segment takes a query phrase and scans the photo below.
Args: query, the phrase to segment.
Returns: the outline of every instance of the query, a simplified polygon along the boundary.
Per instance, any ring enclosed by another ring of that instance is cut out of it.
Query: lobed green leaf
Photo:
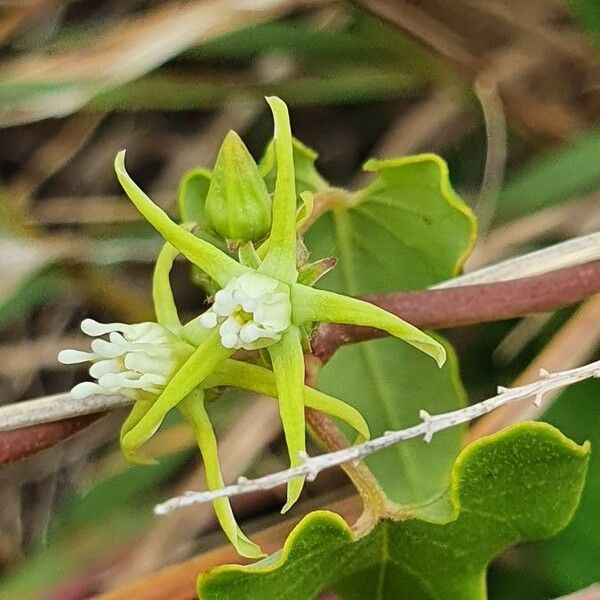
[[[424,155],[381,161],[369,161],[365,167],[377,174],[374,180],[351,198],[350,202],[321,217],[307,233],[306,242],[315,257],[338,256],[338,266],[318,283],[325,288],[348,295],[357,295],[423,288],[455,275],[473,246],[476,228],[473,215],[451,188],[446,163],[436,155]],[[387,430],[404,428],[418,421],[420,408],[433,413],[457,409],[464,405],[465,400],[455,355],[449,345],[444,343],[449,358],[442,370],[419,351],[391,338],[342,347],[320,373],[319,382],[323,390],[350,403],[364,415],[374,437]],[[366,461],[391,499],[403,503],[413,503],[436,497],[447,484],[450,469],[462,443],[462,428],[440,432],[426,448],[419,440],[386,450]]]
[[[432,513],[426,505],[421,507],[422,517],[397,522],[383,521],[364,537],[357,539],[342,518],[332,512],[318,511],[306,516],[290,535],[281,552],[251,566],[229,565],[215,568],[200,576],[198,592],[200,600],[225,600],[241,598],[248,600],[310,600],[327,590],[335,592],[341,600],[394,600],[398,598],[420,600],[483,600],[487,597],[485,575],[489,562],[506,548],[524,541],[545,538],[557,533],[570,521],[579,501],[586,473],[590,444],[579,446],[549,425],[538,422],[517,425],[472,444],[461,453],[453,467],[450,488],[435,502],[442,508]]]

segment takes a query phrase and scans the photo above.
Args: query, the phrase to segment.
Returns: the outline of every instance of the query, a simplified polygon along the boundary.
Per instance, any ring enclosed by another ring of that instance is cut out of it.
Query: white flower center
[[[238,349],[243,348],[249,350],[267,346],[279,340],[282,333],[288,329],[291,323],[291,306],[289,292],[284,285],[275,279],[258,273],[248,273],[233,279],[221,290],[216,293],[213,306],[200,316],[200,324],[207,329],[219,326],[221,342],[225,348]]]
[[[134,398],[140,390],[157,396],[185,357],[194,349],[157,323],[148,322],[130,325],[119,323],[103,324],[87,318],[81,324],[81,330],[86,334],[93,337],[109,334],[109,339],[94,339],[91,343],[92,352],[86,352],[70,349],[61,351],[57,357],[62,364],[92,363],[89,373],[97,382],[84,382],[77,385],[71,390],[72,398],[82,399],[94,394],[124,394]]]

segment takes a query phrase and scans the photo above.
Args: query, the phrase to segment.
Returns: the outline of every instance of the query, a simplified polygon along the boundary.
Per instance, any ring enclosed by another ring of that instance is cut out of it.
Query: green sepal
[[[296,226],[299,231],[305,223],[312,214],[314,209],[314,194],[310,191],[302,191],[299,195],[301,202],[301,206],[297,209],[296,220]]]
[[[292,137],[294,168],[296,185],[296,189],[302,192],[307,191],[315,193],[326,189],[330,186],[325,179],[318,173],[315,164],[318,154],[313,150],[301,142],[297,139]],[[266,182],[267,186],[270,191],[274,191],[277,169],[275,157],[274,141],[272,139],[267,146],[261,159],[258,165],[259,171]]]
[[[258,254],[254,245],[251,241],[250,241],[238,247],[238,254],[239,262],[244,265],[253,269],[258,269],[262,261]]]
[[[296,213],[296,228],[298,232],[301,231],[303,226],[311,215],[314,209],[314,195],[310,192],[304,192],[300,194],[301,204]],[[299,265],[306,263],[310,254],[301,236],[297,236],[296,243],[297,243],[296,254],[296,263]],[[267,239],[260,245],[256,251],[259,258],[262,261],[266,255],[269,245],[269,240]]]
[[[128,449],[124,446],[123,441],[125,437],[139,422],[148,411],[152,405],[154,399],[146,398],[139,398],[134,403],[129,414],[123,423],[120,429],[119,440],[121,448],[126,459],[133,464],[146,465],[154,465],[158,463],[156,459],[146,456],[142,453],[137,452],[137,450]]]
[[[216,436],[204,404],[204,394],[202,390],[195,390],[178,404],[178,408],[185,420],[192,426],[203,461],[206,484],[208,490],[215,490],[224,487],[224,482],[219,462]],[[220,498],[212,502],[219,523],[225,534],[240,555],[249,558],[260,558],[265,556],[260,547],[247,538],[240,528],[237,523],[228,498]]]
[[[300,267],[298,273],[298,283],[312,288],[318,281],[335,267],[337,263],[337,258],[333,257],[327,257],[311,263],[308,263]]]
[[[299,327],[291,326],[283,335],[278,343],[267,348],[272,362],[278,397],[280,414],[290,460],[290,466],[295,467],[302,464],[302,456],[306,449],[306,431],[304,409],[304,358],[300,338]],[[287,494],[287,500],[281,512],[283,513],[290,509],[297,500],[302,490],[304,478],[296,478],[288,483]]]
[[[257,165],[241,139],[234,131],[230,131],[226,136],[219,151],[205,202],[204,215],[208,224],[224,239],[239,241],[257,241],[265,237],[271,226],[271,200],[265,183],[258,171]]]
[[[403,340],[432,357],[440,367],[444,364],[446,357],[445,348],[438,342],[414,326],[381,308],[367,302],[354,298],[298,284],[291,287],[291,292],[293,311],[292,317],[295,323],[314,322],[329,322],[353,325],[368,326],[383,330],[394,336]]]
[[[178,333],[182,328],[169,279],[170,273],[173,263],[179,252],[179,251],[170,244],[166,243],[161,250],[156,261],[153,273],[152,288],[153,303],[156,316],[157,323],[168,329],[174,333]]]

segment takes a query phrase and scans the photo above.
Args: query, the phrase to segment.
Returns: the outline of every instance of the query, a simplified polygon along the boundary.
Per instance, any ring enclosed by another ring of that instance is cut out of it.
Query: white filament
[[[75,399],[83,399],[94,394],[110,395],[119,393],[133,398],[140,391],[158,395],[180,363],[183,356],[189,354],[193,349],[159,324],[150,322],[129,325],[121,323],[102,324],[91,319],[85,319],[81,324],[81,330],[86,334],[93,337],[108,334],[108,340],[96,338],[91,343],[91,353],[72,349],[62,350],[58,355],[58,361],[64,364],[92,363],[88,373],[96,382],[89,381],[78,384],[71,389],[71,396]]]

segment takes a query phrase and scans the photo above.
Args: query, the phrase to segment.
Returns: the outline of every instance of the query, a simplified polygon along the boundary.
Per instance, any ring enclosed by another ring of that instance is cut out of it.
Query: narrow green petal
[[[281,341],[267,348],[272,362],[279,403],[279,408],[290,460],[291,468],[302,464],[301,454],[305,452],[306,431],[304,409],[304,359],[301,345],[299,328],[292,326],[283,336]],[[304,478],[297,478],[288,483],[287,496],[287,501],[281,512],[286,512],[297,500],[301,492],[304,482]]]
[[[123,438],[121,443],[124,453],[128,456],[135,455],[137,451],[158,429],[168,412],[207,378],[221,362],[230,356],[234,351],[221,346],[219,333],[215,330],[194,352],[170,380],[159,397],[155,400],[150,408],[140,420]]]
[[[203,460],[206,483],[209,490],[216,490],[224,487],[224,482],[219,464],[217,442],[215,433],[204,405],[204,394],[202,390],[196,390],[185,398],[179,405],[179,409],[182,415],[193,428],[198,446]],[[238,526],[228,498],[221,498],[212,502],[218,520],[225,534],[240,555],[249,558],[261,558],[265,556],[261,549],[249,539],[245,535]]]
[[[170,282],[170,273],[173,263],[179,253],[180,252],[169,243],[166,243],[161,250],[157,259],[153,273],[152,286],[152,293],[155,312],[158,323],[173,332],[178,332],[181,328],[181,322],[179,318]]]
[[[150,224],[169,242],[192,262],[204,271],[220,285],[224,286],[233,278],[249,271],[248,269],[209,243],[197,237],[170,219],[166,213],[151,200],[131,178],[125,168],[125,150],[117,154],[115,161],[115,168],[118,180],[129,198]]]
[[[152,401],[148,399],[139,399],[141,400],[136,400],[129,414],[121,427],[119,437],[121,445],[126,434],[138,424],[141,419],[148,411],[152,405]],[[148,465],[157,464],[156,460],[152,458],[136,452],[126,452],[122,445],[124,454],[129,461],[136,464]]]
[[[422,331],[398,317],[370,303],[354,298],[327,291],[312,288],[299,284],[291,286],[292,312],[292,318],[295,323],[313,322],[329,322],[372,327],[383,330],[407,342],[435,359],[439,367],[445,363],[446,353],[443,346]]]
[[[226,359],[206,381],[206,387],[230,386],[248,390],[271,397],[277,398],[277,390],[273,372],[263,367],[233,359]],[[341,420],[357,431],[362,440],[369,439],[370,435],[368,425],[360,413],[355,408],[340,400],[308,386],[304,385],[304,405]]]
[[[266,97],[274,118],[274,146],[277,171],[273,202],[273,216],[271,232],[265,259],[260,268],[260,272],[290,284],[296,281],[297,274],[296,265],[296,194],[292,139],[288,110],[284,102],[276,97]]]

